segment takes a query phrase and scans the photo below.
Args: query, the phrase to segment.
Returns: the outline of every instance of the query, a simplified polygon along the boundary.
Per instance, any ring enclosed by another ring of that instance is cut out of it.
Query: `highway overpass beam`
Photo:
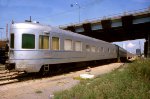
[[[85,23],[87,24],[83,24],[84,32],[81,34],[85,35],[90,36],[92,35],[91,24],[92,23]]]
[[[74,26],[69,26],[65,29],[73,32],[75,32],[75,30]]]
[[[125,30],[129,30],[132,29],[133,21],[133,16],[131,15],[127,15],[129,16],[122,16],[121,21],[122,19],[122,25]]]
[[[91,28],[91,23],[85,23],[87,24],[83,24],[84,32],[90,33],[92,31]]]
[[[112,29],[111,28],[111,26],[112,22],[109,18],[108,20],[101,20],[101,23],[104,30]]]

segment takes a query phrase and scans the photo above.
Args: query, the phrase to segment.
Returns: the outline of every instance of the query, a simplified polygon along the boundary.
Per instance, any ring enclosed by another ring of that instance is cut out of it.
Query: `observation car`
[[[97,60],[114,59],[122,58],[126,58],[126,51],[121,48],[120,47],[110,43],[100,40],[89,37],[68,31],[64,30],[54,27],[48,25],[44,25],[39,23],[27,22],[24,22],[20,23],[13,23],[10,28],[10,40],[9,44],[10,48],[9,53],[9,58],[7,61],[6,68],[10,70],[14,69],[18,71],[24,71],[29,73],[32,72],[38,72],[42,69],[45,71],[49,71],[50,66],[54,64],[73,63],[80,62],[84,62]]]

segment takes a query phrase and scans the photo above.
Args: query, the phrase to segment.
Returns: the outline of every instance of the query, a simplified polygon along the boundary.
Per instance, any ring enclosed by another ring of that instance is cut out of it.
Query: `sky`
[[[116,44],[125,49],[129,52],[135,54],[136,53],[136,49],[141,49],[142,54],[144,51],[144,45],[145,39],[138,39],[136,40],[131,40],[119,42],[113,42],[113,44]]]
[[[150,0],[0,0],[0,35],[0,39],[5,37],[4,32],[5,34],[6,24],[10,25],[13,19],[14,22],[24,22],[24,20],[28,20],[31,15],[33,21],[39,21],[40,23],[55,26],[57,26],[69,24],[79,22],[79,6],[80,8],[80,20],[81,22],[86,20],[102,18],[102,17],[106,16],[106,17],[115,15],[121,13],[127,12],[129,11],[133,11],[150,7]],[[140,41],[141,43],[142,49],[143,47],[144,40],[135,40],[137,41],[127,41],[123,42],[124,47],[125,48],[131,52],[135,52],[135,48],[138,48],[139,42]],[[121,46],[122,42],[118,42],[120,43],[115,43]],[[128,44],[133,45],[135,45],[131,47],[128,47]],[[3,28],[5,29],[1,29],[1,28]]]

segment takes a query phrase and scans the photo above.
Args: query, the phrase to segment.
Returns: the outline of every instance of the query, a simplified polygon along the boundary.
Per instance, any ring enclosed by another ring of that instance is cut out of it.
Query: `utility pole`
[[[6,41],[8,41],[8,24],[6,24]]]
[[[77,3],[75,4],[78,6],[79,10],[78,14],[79,12],[79,24],[80,22],[80,8],[81,8],[79,4]]]
[[[75,4],[71,4],[71,8],[72,7],[75,5],[79,8],[78,15],[78,19],[80,24],[80,13],[81,5],[80,7],[79,3],[76,2]]]

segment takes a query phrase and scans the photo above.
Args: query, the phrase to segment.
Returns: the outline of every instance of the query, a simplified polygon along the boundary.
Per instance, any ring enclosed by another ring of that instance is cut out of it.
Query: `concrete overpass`
[[[150,8],[146,9],[145,9],[132,12],[123,13],[118,15],[106,17],[91,20],[87,20],[79,23],[71,24],[63,26],[60,26],[61,29],[69,30],[77,33],[95,38],[103,40],[109,42],[123,41],[127,40],[142,39],[146,39],[145,45],[144,52],[147,57],[150,57]]]

